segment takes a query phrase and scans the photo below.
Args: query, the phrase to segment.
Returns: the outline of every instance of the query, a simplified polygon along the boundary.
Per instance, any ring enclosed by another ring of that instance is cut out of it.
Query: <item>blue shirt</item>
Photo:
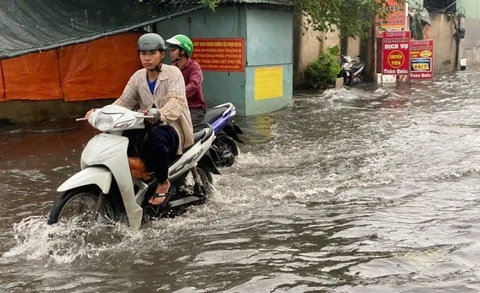
[[[153,80],[155,81],[150,81],[147,76],[147,81],[151,94],[153,95],[157,79]]]

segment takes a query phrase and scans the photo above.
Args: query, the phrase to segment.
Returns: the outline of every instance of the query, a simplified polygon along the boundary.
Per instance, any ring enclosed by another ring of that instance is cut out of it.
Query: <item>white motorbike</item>
[[[194,144],[183,150],[183,154],[169,165],[169,179],[173,188],[163,203],[158,206],[152,206],[147,201],[154,193],[157,185],[157,181],[154,174],[146,170],[142,147],[147,131],[144,119],[153,117],[115,105],[108,105],[94,111],[89,117],[88,122],[101,133],[94,136],[85,147],[81,155],[81,170],[65,181],[56,191],[63,192],[54,202],[49,215],[48,224],[54,224],[60,221],[72,220],[81,223],[88,223],[102,219],[111,222],[126,220],[131,228],[138,229],[142,223],[155,218],[173,217],[184,212],[188,206],[204,203],[212,191],[212,177],[210,171],[216,169],[214,163],[207,153],[215,138],[212,126],[207,124],[197,127],[198,131],[194,133]]]
[[[344,81],[344,85],[350,86],[355,83],[363,80],[363,72],[366,63],[357,59],[357,60],[349,56],[343,55],[341,57],[341,69],[339,77],[343,77]],[[358,55],[357,58],[361,58]]]

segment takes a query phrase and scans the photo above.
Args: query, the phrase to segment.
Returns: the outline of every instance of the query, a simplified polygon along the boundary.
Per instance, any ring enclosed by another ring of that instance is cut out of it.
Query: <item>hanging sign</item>
[[[240,38],[193,38],[194,52],[193,50],[192,59],[199,63],[203,71],[221,71],[240,72],[244,71],[245,66],[244,39]]]
[[[377,37],[382,37],[382,31],[392,31],[405,30],[407,17],[406,11],[408,11],[408,3],[400,3],[396,0],[377,0],[377,2],[382,4],[384,10],[388,13],[386,19],[381,19],[377,16],[377,23],[381,25],[377,27]]]
[[[433,51],[434,47],[432,38],[427,40],[411,40],[411,79],[422,80],[429,80],[433,79],[434,74],[433,69]]]
[[[410,31],[393,31],[389,32],[383,32],[382,53],[382,58],[383,62],[382,67],[382,74],[387,75],[404,75],[409,74],[410,68],[410,44],[411,36]]]

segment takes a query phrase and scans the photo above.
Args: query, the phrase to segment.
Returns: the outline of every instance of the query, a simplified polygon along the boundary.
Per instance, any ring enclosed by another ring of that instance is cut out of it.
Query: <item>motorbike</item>
[[[344,81],[344,85],[350,86],[355,83],[359,81],[363,80],[363,73],[365,65],[365,62],[358,60],[346,55],[341,55],[341,69],[339,77],[343,77]],[[358,59],[361,56],[357,56]]]
[[[238,134],[243,134],[243,132],[233,119],[236,114],[236,108],[232,103],[228,102],[228,103],[221,104],[207,110],[205,115],[200,124],[212,124],[216,137],[210,150],[210,155],[217,167],[229,167],[233,165],[235,160],[239,153],[239,150],[235,142],[243,143]]]
[[[151,206],[147,200],[154,194],[157,184],[156,176],[147,170],[142,147],[149,123],[145,120],[153,117],[115,105],[108,105],[95,111],[88,117],[88,122],[99,131],[87,144],[81,154],[81,170],[66,180],[57,190],[62,193],[55,199],[48,218],[48,224],[54,224],[60,221],[73,220],[80,224],[103,220],[110,222],[126,221],[131,228],[138,229],[142,224],[154,219],[176,216],[186,211],[186,207],[205,203],[212,191],[212,170],[218,172],[208,152],[215,138],[214,128],[207,124],[199,125],[194,135],[194,144],[183,150],[183,154],[177,157],[169,166],[169,179],[172,186],[165,201],[158,206]]]

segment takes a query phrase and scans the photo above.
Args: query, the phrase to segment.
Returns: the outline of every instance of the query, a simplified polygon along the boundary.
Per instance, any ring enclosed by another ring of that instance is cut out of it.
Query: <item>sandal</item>
[[[163,205],[168,202],[168,201],[175,193],[175,189],[173,185],[171,185],[167,193],[154,193],[150,198],[148,202],[149,205],[154,206],[159,206]],[[151,198],[152,199],[161,198],[161,197],[166,198],[158,204],[154,204],[150,203]]]
[[[164,193],[154,193],[151,197],[149,201],[150,206],[151,205],[154,206],[158,206],[165,202],[167,195]],[[158,204],[154,204],[150,202],[151,198],[152,199],[160,198],[161,197],[166,198]]]

